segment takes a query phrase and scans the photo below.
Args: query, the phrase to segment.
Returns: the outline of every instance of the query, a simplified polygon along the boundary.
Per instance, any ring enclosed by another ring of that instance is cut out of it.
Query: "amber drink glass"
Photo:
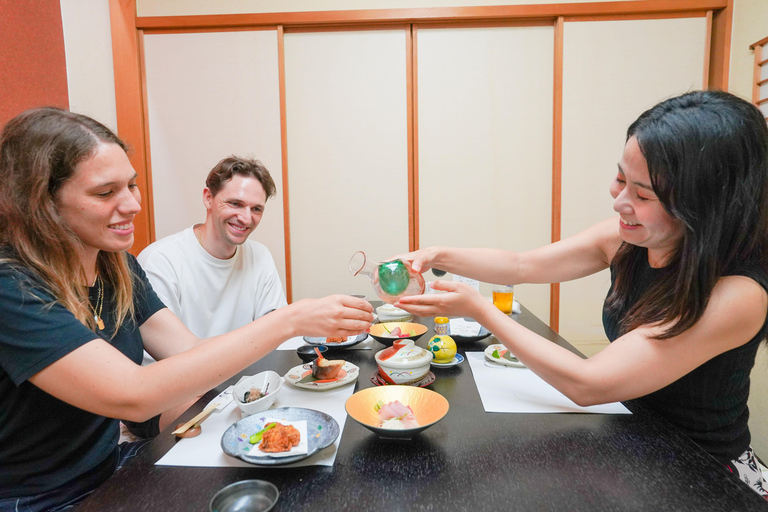
[[[502,312],[507,315],[511,315],[512,311],[514,295],[514,285],[499,285],[497,284],[493,286],[493,304]]]

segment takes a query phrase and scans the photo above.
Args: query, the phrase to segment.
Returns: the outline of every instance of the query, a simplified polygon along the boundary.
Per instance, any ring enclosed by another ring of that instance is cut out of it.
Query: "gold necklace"
[[[201,236],[202,229],[202,225],[200,228],[196,230],[194,228],[193,230],[195,233],[197,238],[200,245],[204,248],[204,247]]]
[[[91,306],[94,313],[94,320],[96,324],[100,330],[104,330],[105,326],[103,319],[101,317],[103,305],[104,296],[103,289],[103,282],[97,273],[96,282],[98,285],[97,304],[95,308]]]

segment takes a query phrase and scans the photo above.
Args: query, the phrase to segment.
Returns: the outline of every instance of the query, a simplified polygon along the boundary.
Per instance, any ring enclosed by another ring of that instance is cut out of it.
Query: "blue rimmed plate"
[[[221,440],[221,447],[226,454],[255,465],[281,465],[300,461],[333,444],[340,433],[340,427],[334,418],[325,413],[310,409],[294,407],[286,407],[269,410],[246,417],[231,425],[224,433]],[[264,428],[269,420],[275,420],[279,422],[280,418],[289,421],[306,421],[307,435],[307,453],[287,457],[253,456],[248,453],[256,446],[249,443],[250,436]]]
[[[432,360],[431,365],[434,367],[441,367],[445,368],[455,366],[462,363],[464,361],[464,357],[460,354],[456,354],[456,355],[450,362],[446,363],[438,363]]]

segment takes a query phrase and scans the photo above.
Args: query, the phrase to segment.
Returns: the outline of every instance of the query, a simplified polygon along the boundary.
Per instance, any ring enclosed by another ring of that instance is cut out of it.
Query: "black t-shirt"
[[[748,424],[749,414],[747,403],[750,387],[750,373],[759,344],[766,337],[767,321],[756,336],[745,344],[716,356],[676,381],[661,389],[635,400],[668,420],[723,464],[736,459],[748,448],[751,440]],[[632,278],[633,287],[626,308],[619,312],[610,312],[604,308],[603,321],[606,334],[611,342],[619,336],[621,322],[624,316],[655,280],[668,278],[664,269],[651,268],[646,259]],[[751,278],[768,290],[766,273],[757,266],[746,265],[732,275],[743,275]],[[612,289],[615,279],[613,266],[611,267]]]
[[[95,333],[77,320],[70,311],[54,301],[46,286],[34,274],[11,263],[0,263],[0,498],[18,497],[39,494],[59,487],[107,462],[114,453],[119,437],[119,420],[90,413],[61,401],[31,384],[28,379],[54,362],[97,337],[103,338],[138,365],[142,362],[143,346],[139,326],[164,306],[152,289],[144,273],[133,256],[127,255],[129,267],[134,276],[134,297],[135,319],[126,319],[118,332],[112,337],[115,320],[114,292],[108,283],[104,283],[103,316],[106,330]],[[94,287],[89,290],[92,305],[96,303],[98,290]]]

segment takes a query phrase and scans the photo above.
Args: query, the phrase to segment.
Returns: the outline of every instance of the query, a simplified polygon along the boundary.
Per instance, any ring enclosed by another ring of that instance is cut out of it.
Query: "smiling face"
[[[678,245],[683,236],[684,230],[682,222],[668,213],[661,203],[652,188],[646,161],[635,137],[631,137],[627,142],[618,166],[618,173],[610,188],[611,195],[614,199],[614,209],[620,216],[620,236],[625,242],[648,249],[649,263],[653,266],[662,266]]]
[[[214,197],[207,187],[204,191],[204,204],[207,210],[206,228],[205,233],[207,241],[212,242],[213,255],[220,258],[228,258],[234,255],[237,246],[243,244],[259,224],[265,209],[267,198],[266,192],[260,182],[253,177],[238,175],[234,175],[219,191]]]
[[[123,149],[118,145],[111,143],[99,143],[93,154],[78,164],[72,177],[63,184],[56,194],[55,199],[59,214],[65,223],[79,238],[82,243],[81,260],[87,273],[94,271],[96,258],[99,251],[117,252],[129,249],[133,245],[134,219],[139,212],[141,197],[136,183],[137,175]]]

